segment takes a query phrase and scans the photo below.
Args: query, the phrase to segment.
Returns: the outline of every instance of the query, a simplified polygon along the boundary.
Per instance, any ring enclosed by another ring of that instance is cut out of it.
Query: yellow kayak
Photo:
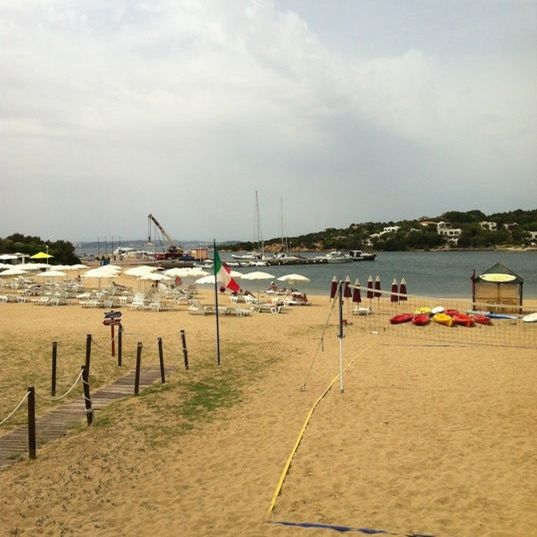
[[[415,315],[425,314],[430,315],[432,311],[430,307],[420,307],[415,310]]]
[[[435,322],[448,326],[452,326],[453,324],[453,318],[450,316],[444,313],[436,313],[432,318]]]

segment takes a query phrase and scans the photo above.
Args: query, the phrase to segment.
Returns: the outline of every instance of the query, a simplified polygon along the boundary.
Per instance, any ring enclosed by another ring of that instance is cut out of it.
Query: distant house
[[[530,240],[532,241],[537,240],[537,231],[528,231],[529,237]]]
[[[510,232],[511,231],[516,227],[518,226],[518,223],[506,223],[504,224],[503,225],[504,229],[505,229]]]
[[[497,223],[492,221],[481,221],[479,223],[482,229],[485,229],[491,231],[496,231],[497,229]]]
[[[423,227],[436,226],[437,222],[432,220],[423,220],[418,223]]]
[[[382,233],[381,231],[381,235],[387,234],[390,233],[396,233],[400,228],[400,226],[387,226],[389,227],[384,227]]]
[[[460,228],[452,228],[447,225],[443,222],[438,223],[440,224],[444,224],[445,225],[440,226],[440,225],[437,226],[437,233],[440,235],[445,237],[449,239],[458,239],[462,233],[462,229]]]

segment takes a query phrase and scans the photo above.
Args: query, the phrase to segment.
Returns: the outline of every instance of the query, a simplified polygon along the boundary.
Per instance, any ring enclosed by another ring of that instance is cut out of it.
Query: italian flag
[[[215,246],[214,248],[214,273],[217,280],[220,283],[226,288],[234,292],[239,292],[240,288],[236,281],[231,277],[229,267],[222,262],[218,253]]]

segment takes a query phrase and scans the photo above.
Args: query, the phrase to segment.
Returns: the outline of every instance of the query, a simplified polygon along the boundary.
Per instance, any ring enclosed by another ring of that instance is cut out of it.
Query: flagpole
[[[213,239],[213,270],[215,282],[214,284],[215,294],[215,304],[216,310],[215,314],[216,320],[216,332],[217,354],[217,364],[219,367],[221,363],[220,350],[220,344],[219,321],[218,294],[218,287],[216,269],[216,260],[215,262],[216,254],[216,246],[215,239]]]
[[[344,336],[343,321],[343,283],[340,279],[339,284],[338,292],[339,308],[339,331],[338,335],[339,343],[339,354],[340,386],[340,392],[343,393],[344,391],[344,381],[343,374],[344,376],[343,359],[343,340]]]

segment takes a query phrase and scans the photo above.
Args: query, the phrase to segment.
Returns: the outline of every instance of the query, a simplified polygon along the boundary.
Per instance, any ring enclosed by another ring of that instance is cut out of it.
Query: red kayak
[[[409,313],[402,313],[404,314],[400,314],[396,315],[390,319],[390,323],[393,324],[399,324],[408,322],[412,320],[413,319],[413,315]]]
[[[413,324],[419,326],[424,326],[430,323],[430,316],[426,314],[418,314],[413,316],[412,321]]]
[[[464,326],[468,327],[472,327],[474,324],[474,320],[471,316],[461,313],[457,313],[452,316],[454,323]]]
[[[452,317],[459,314],[459,310],[453,309],[447,309],[444,313]]]
[[[477,314],[479,315],[474,315],[473,318],[476,323],[484,325],[491,325],[492,323],[490,318],[486,316]]]

